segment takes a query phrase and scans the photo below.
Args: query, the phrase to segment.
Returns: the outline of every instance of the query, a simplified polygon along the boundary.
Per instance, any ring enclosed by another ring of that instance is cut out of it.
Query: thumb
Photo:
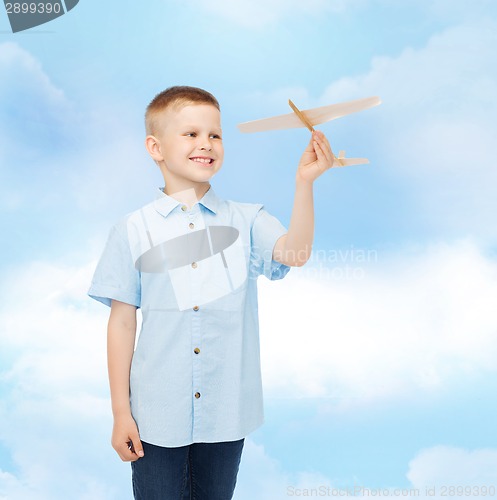
[[[144,452],[142,443],[139,436],[138,432],[135,432],[131,433],[130,438],[132,442],[133,447],[133,451],[140,457],[144,457]]]

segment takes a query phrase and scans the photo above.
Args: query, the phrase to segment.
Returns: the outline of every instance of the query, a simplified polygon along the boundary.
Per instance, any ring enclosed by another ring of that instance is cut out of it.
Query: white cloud
[[[495,244],[497,240],[497,227],[494,222],[497,206],[494,186],[497,182],[494,138],[497,134],[497,67],[494,63],[497,56],[497,21],[474,14],[457,26],[450,27],[430,38],[426,45],[418,49],[407,47],[396,57],[377,56],[372,59],[370,70],[363,75],[344,77],[330,84],[318,99],[313,99],[306,89],[296,86],[247,96],[254,114],[250,119],[282,113],[281,103],[292,95],[302,108],[311,107],[376,95],[382,97],[383,105],[350,120],[344,119],[336,123],[343,137],[361,137],[366,143],[353,144],[350,149],[370,158],[379,177],[387,177],[394,182],[406,205],[410,220],[414,219],[417,225],[451,238],[456,235],[470,234],[485,244]],[[446,1],[440,1],[436,12],[450,9]]]
[[[461,241],[451,246],[438,244],[424,250],[397,255],[379,252],[377,262],[363,263],[358,250],[336,263],[333,280],[311,277],[312,268],[294,269],[285,280],[272,283],[260,278],[261,336],[265,391],[266,396],[314,396],[319,395],[358,396],[364,405],[383,397],[393,397],[413,391],[429,391],[456,384],[459,377],[477,373],[494,372],[497,349],[494,299],[497,291],[497,264],[481,254],[471,241]],[[109,444],[111,421],[105,362],[105,327],[108,310],[84,297],[95,263],[81,269],[38,262],[13,271],[3,282],[12,284],[3,291],[0,315],[0,341],[2,345],[2,401],[0,405],[0,436],[4,449],[9,450],[14,469],[1,471],[0,497],[30,499],[87,498],[107,500],[126,498],[130,495],[129,467],[119,461]],[[288,487],[305,488],[332,484],[318,471],[285,472],[276,460],[266,456],[263,449],[248,441],[239,498],[286,498]],[[339,279],[346,267],[360,279]],[[356,411],[344,405],[342,411]]]
[[[332,396],[345,399],[359,397],[362,403],[384,397],[395,397],[412,392],[431,391],[455,387],[460,377],[497,371],[497,317],[495,313],[495,298],[497,294],[497,263],[481,253],[472,240],[461,240],[451,244],[437,243],[424,248],[403,248],[394,253],[378,249],[377,262],[363,263],[359,258],[361,249],[356,249],[355,261],[350,258],[330,264],[335,269],[305,267],[293,270],[283,281],[270,283],[260,279],[262,361],[266,395],[276,397],[301,397]]]
[[[300,471],[296,473],[285,471],[280,462],[268,455],[263,446],[255,443],[249,438],[245,442],[235,493],[234,500],[268,500],[289,499],[288,493],[297,489],[312,488],[318,485],[331,486],[330,480],[317,471]]]
[[[468,120],[470,125],[482,121],[486,124],[497,104],[496,90],[497,84],[497,71],[492,63],[497,50],[496,22],[489,20],[481,20],[448,28],[442,32],[431,37],[426,46],[419,49],[407,48],[397,57],[373,57],[370,72],[356,77],[346,77],[332,83],[325,91],[320,100],[324,103],[366,95],[381,95],[383,100],[380,117],[386,124],[392,120],[392,115],[398,115],[390,131],[397,131],[399,124],[417,127],[430,123],[432,119],[447,118],[450,124],[455,119]]]
[[[429,497],[421,494],[420,498],[433,498],[440,499],[449,497],[458,500],[481,497],[495,496],[497,489],[497,449],[480,449],[470,450],[447,446],[435,446],[421,451],[409,464],[409,470],[407,476],[413,486],[422,492],[426,492],[427,488],[436,495]],[[489,493],[488,487],[493,487],[493,493]],[[454,490],[448,489],[454,486]]]
[[[28,52],[15,43],[5,42],[0,45],[0,93],[3,97],[0,101],[0,137],[2,144],[0,166],[12,153],[24,160],[31,160],[36,161],[36,155],[44,146],[45,142],[51,138],[53,144],[64,142],[66,131],[64,127],[68,115],[72,114],[71,104],[66,98],[62,90],[55,85],[44,71],[40,62]]]
[[[0,82],[0,91],[9,93],[6,97],[11,97],[12,92],[22,93],[29,89],[29,93],[40,97],[41,104],[45,105],[47,102],[54,108],[63,108],[67,103],[64,93],[53,84],[50,79],[43,70],[40,62],[27,51],[20,47],[17,43],[9,42],[0,43],[0,66],[3,76]],[[2,99],[3,106],[7,106],[7,99]],[[36,108],[31,112],[38,113]],[[21,101],[19,104],[26,104]],[[24,111],[29,112],[26,108]]]
[[[425,47],[419,49],[407,48],[397,57],[377,57],[373,59],[370,72],[361,76],[343,78],[328,86],[321,99],[322,104],[371,95],[381,95],[384,104],[374,114],[361,116],[363,123],[371,123],[370,138],[377,142],[378,156],[376,160],[381,172],[387,172],[405,185],[418,216],[428,225],[446,234],[469,233],[490,241],[497,241],[497,230],[493,221],[497,208],[494,187],[497,183],[494,138],[497,134],[497,128],[494,118],[497,112],[497,70],[494,63],[497,52],[497,23],[488,19],[481,19],[447,29],[431,38]]]
[[[90,279],[93,265],[80,269],[38,262],[29,264],[5,277],[4,285],[10,283],[9,289],[2,291],[2,309],[0,315],[0,342],[2,346],[2,396],[0,406],[0,438],[4,449],[9,450],[14,469],[0,472],[0,498],[31,500],[48,500],[72,498],[99,500],[123,499],[130,490],[127,466],[122,465],[110,446],[111,419],[108,395],[105,356],[105,309],[83,298]]]
[[[246,440],[234,500],[251,500],[255,498],[262,500],[283,500],[292,497],[324,497],[328,498],[351,497],[366,498],[377,497],[435,499],[451,498],[458,500],[481,497],[491,497],[489,487],[497,488],[497,450],[493,449],[466,450],[454,447],[438,446],[422,450],[409,463],[407,477],[410,484],[400,487],[389,484],[369,485],[357,477],[351,477],[347,480],[337,481],[322,474],[318,471],[300,471],[294,474],[284,470],[279,462],[268,455],[262,445],[255,444],[250,440]],[[471,491],[464,491],[464,487],[471,487]]]
[[[366,265],[364,279],[309,280],[310,269],[294,270],[283,282],[260,281],[264,378],[267,395],[360,395],[364,400],[457,385],[458,376],[495,371],[496,323],[493,299],[497,292],[496,262],[484,255],[470,238],[449,246],[441,243],[422,249],[404,249],[402,256],[379,251],[379,262]],[[0,471],[0,497],[20,499],[92,498],[125,499],[129,493],[129,469],[119,462],[109,445],[110,417],[105,365],[105,308],[82,301],[93,265],[80,269],[34,262],[3,282],[13,284],[3,298],[0,325],[3,394],[0,406],[0,439],[11,452],[15,470]],[[442,220],[460,228],[493,232],[495,171],[492,164],[496,86],[495,69],[495,25],[484,23],[453,28],[432,39],[423,50],[407,50],[397,58],[376,58],[368,75],[341,80],[330,87],[322,101],[353,98],[378,92],[385,100],[381,113],[384,122],[378,134],[389,161],[384,166],[412,181],[421,202],[439,218],[441,202],[449,207]],[[8,98],[21,80],[33,106],[22,109],[24,113],[51,118],[56,128],[71,105],[30,54],[14,44],[1,44],[0,49],[0,88]],[[495,451],[469,451],[439,448],[423,452],[410,463],[409,477],[415,486],[467,477],[467,481],[477,481],[478,471],[491,471],[481,479],[494,481]],[[243,498],[287,498],[286,493],[279,495],[288,486],[328,484],[319,473],[305,472],[293,476],[248,439],[244,464],[249,473],[240,476]],[[72,199],[77,198],[83,208],[97,202],[107,205],[110,187],[101,182],[101,170],[110,164],[108,180],[122,178],[122,166],[137,158],[129,134],[116,134],[124,147],[113,145],[104,151],[94,151],[78,161],[86,180],[74,175]],[[284,15],[282,2],[256,3],[253,11],[245,10],[246,20],[233,16],[234,22],[269,23]],[[14,210],[22,204],[22,195],[15,192],[5,203]],[[118,180],[111,187],[127,198]],[[215,13],[224,3],[209,4]],[[9,113],[4,99],[0,113]],[[10,134],[5,122],[0,134]],[[303,12],[304,4],[291,12]],[[403,119],[409,126],[397,126]]]
[[[57,171],[57,157],[63,156],[67,149],[71,133],[76,128],[75,111],[71,103],[60,88],[56,86],[49,76],[44,70],[40,61],[17,43],[7,42],[0,44],[0,93],[3,97],[0,101],[0,166],[4,181],[0,187],[0,207],[9,212],[16,212],[22,210],[32,197],[35,190],[38,203],[43,202],[51,191],[43,189],[45,183],[48,183],[47,174],[52,169]],[[59,180],[67,174],[65,168],[60,170]],[[27,178],[31,179],[29,183],[25,183]],[[53,182],[49,183],[53,190]]]
[[[128,110],[108,99],[101,103],[94,99],[90,105],[85,107],[85,103],[76,103],[67,98],[64,91],[54,83],[37,58],[17,44],[9,42],[0,44],[0,93],[2,97],[0,103],[0,167],[5,179],[0,189],[0,205],[4,210],[15,213],[24,210],[35,197],[38,209],[53,210],[51,215],[54,220],[65,215],[60,206],[68,207],[68,211],[100,212],[105,207],[108,212],[110,194],[118,192],[121,196],[112,198],[113,207],[119,204],[128,207],[118,212],[131,211],[128,201],[131,197],[138,198],[156,184],[146,182],[156,176],[158,186],[162,182],[159,170],[145,152],[142,139],[144,135],[141,122],[135,127],[127,127],[126,122]]]

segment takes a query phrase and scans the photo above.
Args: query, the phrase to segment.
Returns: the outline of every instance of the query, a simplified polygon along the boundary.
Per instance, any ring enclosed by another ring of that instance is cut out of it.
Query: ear
[[[145,146],[147,150],[150,155],[156,162],[164,160],[162,153],[160,149],[160,142],[156,137],[152,135],[148,135],[145,139]]]

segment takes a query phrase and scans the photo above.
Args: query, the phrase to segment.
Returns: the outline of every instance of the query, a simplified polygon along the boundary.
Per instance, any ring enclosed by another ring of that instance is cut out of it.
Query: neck
[[[189,209],[197,203],[205,194],[209,189],[211,187],[209,183],[201,183],[193,185],[183,186],[171,186],[171,183],[165,182],[164,193],[171,197],[188,206]]]

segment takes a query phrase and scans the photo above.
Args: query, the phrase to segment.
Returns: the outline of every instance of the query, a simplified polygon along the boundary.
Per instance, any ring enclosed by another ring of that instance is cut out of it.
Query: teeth
[[[193,161],[204,163],[211,163],[211,159],[203,158],[192,158],[192,162]]]

